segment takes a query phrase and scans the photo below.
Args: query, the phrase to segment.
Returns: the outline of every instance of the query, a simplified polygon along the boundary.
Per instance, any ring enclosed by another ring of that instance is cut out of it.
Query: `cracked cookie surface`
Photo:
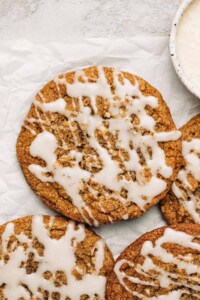
[[[113,300],[185,300],[195,300],[200,299],[200,286],[199,282],[200,274],[200,225],[196,224],[180,224],[172,226],[160,228],[145,234],[125,249],[118,258],[115,264],[114,269],[110,274],[107,282],[106,295],[106,299]]]
[[[194,117],[179,130],[182,132],[182,163],[176,179],[173,183],[170,192],[166,196],[161,203],[161,210],[165,218],[169,224],[184,223],[196,223],[200,224],[200,114]]]
[[[78,224],[72,221],[68,221],[58,216],[31,216],[15,220],[4,225],[0,226],[0,300],[14,300],[18,299],[23,300],[33,299],[42,300],[46,299],[59,300],[105,300],[105,287],[108,274],[113,269],[113,260],[112,255],[102,239],[82,224]]]
[[[110,223],[120,220],[138,217],[162,199],[169,189],[172,181],[176,176],[179,165],[181,148],[180,134],[176,129],[168,108],[159,92],[142,79],[129,73],[106,67],[92,67],[60,75],[46,85],[36,96],[25,120],[17,142],[17,155],[24,174],[28,182],[40,199],[50,207],[72,219],[97,226],[104,223]]]

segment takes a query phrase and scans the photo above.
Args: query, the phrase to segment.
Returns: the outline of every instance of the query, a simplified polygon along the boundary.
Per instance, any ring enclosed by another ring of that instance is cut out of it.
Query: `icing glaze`
[[[152,300],[170,300],[168,299],[172,300],[176,300],[181,299],[182,293],[182,291],[178,290],[177,291],[173,291],[166,295],[159,296],[157,297],[153,297]]]
[[[98,221],[94,217],[91,208],[85,203],[80,194],[83,184],[93,182],[113,192],[113,197],[117,200],[121,202],[125,210],[124,219],[127,219],[127,212],[126,203],[130,201],[134,203],[143,211],[145,211],[145,205],[151,202],[153,198],[157,196],[165,190],[167,186],[165,179],[170,178],[173,171],[171,167],[167,165],[164,150],[159,146],[159,142],[176,141],[180,136],[180,132],[176,131],[164,132],[156,132],[155,129],[156,122],[152,116],[148,115],[146,108],[148,106],[154,108],[158,107],[158,99],[151,96],[144,96],[140,90],[137,80],[134,85],[120,72],[115,70],[113,74],[115,88],[114,92],[108,83],[102,67],[98,67],[98,75],[97,81],[90,83],[83,70],[78,70],[75,74],[73,83],[66,82],[65,78],[56,77],[55,81],[59,90],[59,84],[65,84],[68,96],[78,99],[79,111],[70,111],[67,107],[66,100],[61,98],[46,104],[44,96],[40,93],[41,102],[34,98],[35,109],[44,113],[51,112],[56,112],[63,115],[67,118],[69,127],[73,129],[72,123],[77,122],[87,137],[90,147],[96,151],[102,162],[103,167],[98,172],[94,173],[84,170],[79,166],[83,156],[79,149],[75,151],[74,163],[73,167],[63,167],[57,162],[57,158],[55,152],[58,147],[67,147],[64,145],[60,146],[56,137],[53,133],[47,132],[43,127],[41,133],[36,136],[30,148],[30,154],[34,157],[41,157],[46,163],[46,167],[41,167],[37,165],[33,164],[29,166],[29,171],[33,173],[39,180],[46,182],[50,182],[54,181],[60,184],[69,196],[72,202],[78,209],[85,221],[90,224],[98,225]],[[103,133],[108,131],[114,136],[118,135],[116,145],[119,149],[123,149],[127,152],[129,159],[123,161],[124,167],[129,172],[135,172],[136,181],[128,180],[124,177],[119,180],[119,175],[124,172],[118,161],[113,159],[110,152],[100,144],[95,135],[98,129]],[[108,118],[106,120],[109,127],[105,127],[104,120],[98,113],[97,97],[101,97],[109,100],[109,109],[107,113]],[[89,106],[85,106],[83,102],[83,97],[90,97],[92,110]],[[133,125],[132,120],[133,115],[137,116],[140,125]],[[140,151],[145,160],[145,165],[141,164],[138,151]],[[146,181],[145,172],[150,172],[151,178]],[[127,198],[122,197],[121,192],[125,189],[127,193]],[[125,115],[121,108],[122,102],[125,107]],[[90,191],[94,196],[96,191],[90,187]],[[141,129],[146,130],[146,134],[141,135]],[[69,148],[69,156],[73,152]],[[120,81],[119,78],[123,79],[123,85]],[[52,175],[47,177],[46,172]],[[79,81],[80,76],[84,82]],[[132,142],[133,147],[129,146]],[[148,152],[151,148],[151,154]]]
[[[106,277],[99,275],[101,269],[104,263],[104,241],[98,240],[94,246],[93,254],[95,270],[88,274],[77,266],[77,264],[75,252],[78,244],[84,241],[86,237],[85,229],[83,225],[79,225],[75,229],[75,223],[69,221],[65,234],[58,239],[51,238],[49,231],[44,225],[43,221],[43,217],[35,216],[32,220],[32,237],[30,238],[24,234],[16,234],[14,230],[14,223],[8,223],[2,235],[2,244],[1,249],[2,253],[0,261],[0,286],[5,285],[3,291],[5,298],[11,300],[22,299],[44,299],[40,290],[49,291],[49,299],[52,299],[52,294],[57,292],[60,296],[59,300],[64,300],[68,297],[74,300],[80,300],[81,295],[88,295],[92,300],[96,294],[102,299],[105,299],[105,291]],[[67,284],[63,284],[58,287],[54,285],[53,279],[46,280],[43,275],[47,271],[51,272],[53,278],[57,271],[64,272],[67,279]],[[32,252],[34,255],[34,261],[38,263],[36,272],[29,274],[26,271],[26,267],[22,265],[27,261]],[[44,247],[43,255],[40,256],[33,244],[33,239],[37,239]],[[12,245],[12,251],[8,252],[7,248],[11,237],[15,236],[16,241]],[[82,275],[81,280],[77,280],[73,273],[75,271]],[[54,216],[49,220],[49,226],[53,226]],[[9,258],[7,262],[3,259],[7,254]],[[24,244],[28,245],[26,249],[22,246]],[[27,290],[24,286],[28,286]]]
[[[185,167],[180,170],[178,174],[177,179],[172,186],[172,190],[179,202],[183,205],[186,210],[197,223],[200,223],[200,207],[199,196],[192,191],[192,187],[187,176],[191,175],[198,182],[200,182],[200,139],[193,139],[189,142],[187,141],[183,141],[182,146],[182,153],[185,163]]]
[[[160,300],[171,299],[181,299],[182,294],[191,294],[199,298],[200,293],[199,279],[198,277],[200,273],[200,266],[197,259],[196,262],[190,254],[183,256],[178,254],[176,255],[163,247],[164,244],[169,243],[200,252],[200,244],[194,241],[195,236],[189,235],[185,233],[168,228],[166,228],[163,235],[153,243],[150,241],[145,241],[142,246],[141,250],[139,254],[144,259],[142,264],[136,264],[125,259],[119,260],[115,266],[114,271],[117,276],[120,283],[127,291],[136,296],[145,300],[148,299]],[[148,296],[148,287],[153,286],[159,291],[160,288],[164,288],[169,290],[168,293],[154,297]],[[145,285],[144,293],[143,295],[129,288],[127,281],[137,284]],[[138,273],[138,277],[130,276],[120,269],[123,265],[127,265]],[[170,271],[170,268],[164,268],[155,263],[155,258],[160,260],[164,264],[175,265],[177,272]],[[143,280],[139,279],[142,274]],[[153,269],[155,273],[151,273]],[[188,278],[188,283],[185,279]]]

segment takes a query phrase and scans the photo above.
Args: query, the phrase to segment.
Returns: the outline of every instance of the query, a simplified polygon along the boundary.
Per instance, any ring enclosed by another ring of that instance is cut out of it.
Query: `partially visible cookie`
[[[93,232],[82,225],[61,218],[57,216],[53,217],[47,216],[31,216],[15,220],[4,225],[0,226],[0,300],[14,300],[18,299],[23,300],[33,299],[42,300],[48,299],[57,300],[101,300],[105,299],[105,289],[107,277],[113,266],[113,260],[112,255],[102,239]]]
[[[200,224],[200,113],[194,117],[186,124],[181,128],[183,142],[182,143],[182,152],[183,158],[182,165],[175,181],[174,182],[170,191],[161,203],[161,209],[163,214],[165,218],[169,224],[184,223],[196,223]]]
[[[169,110],[160,93],[145,81],[129,73],[106,67],[92,67],[60,75],[46,85],[36,96],[18,138],[17,145],[17,156],[27,181],[40,199],[50,207],[58,211],[69,218],[96,226],[103,223],[111,223],[119,220],[138,217],[162,199],[170,188],[172,180],[176,177],[179,166],[181,149],[180,132],[177,131]]]
[[[125,249],[116,261],[114,269],[108,278],[106,292],[106,299],[111,300],[171,300],[195,300],[200,299],[200,224],[181,224],[168,227],[160,228],[144,235]]]

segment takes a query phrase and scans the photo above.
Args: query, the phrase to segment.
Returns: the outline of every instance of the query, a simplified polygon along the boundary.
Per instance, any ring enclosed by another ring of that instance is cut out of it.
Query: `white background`
[[[177,8],[180,4],[182,0],[0,0],[0,39],[23,38],[40,41],[47,40],[54,40],[61,41],[71,37],[128,37],[139,34],[158,35],[165,36],[169,34],[172,18]]]

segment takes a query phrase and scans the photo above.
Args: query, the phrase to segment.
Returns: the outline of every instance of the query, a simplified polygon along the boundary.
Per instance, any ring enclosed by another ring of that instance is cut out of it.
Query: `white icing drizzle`
[[[200,287],[199,283],[200,265],[196,264],[192,256],[188,254],[187,256],[183,257],[178,254],[176,256],[162,246],[166,243],[170,243],[198,251],[200,256],[200,244],[192,240],[196,237],[185,233],[168,228],[164,230],[164,234],[153,243],[150,241],[145,241],[142,246],[140,254],[144,259],[142,264],[131,262],[125,259],[119,260],[116,264],[114,270],[121,285],[129,292],[135,296],[145,300],[151,299],[158,300],[172,299],[179,300],[183,294],[189,294],[191,293],[199,299],[200,297]],[[169,289],[168,295],[162,295],[155,297],[148,296],[148,287],[152,286],[155,287],[159,292],[159,288],[165,288]],[[154,263],[153,259],[158,258],[163,263],[174,265],[177,269],[177,273],[168,271]],[[137,284],[145,285],[144,294],[141,294],[136,291],[130,289],[125,282],[125,280]],[[138,277],[128,276],[121,268],[123,265],[127,265],[131,268],[135,269],[138,274]],[[145,278],[142,281],[139,277],[141,275]],[[155,273],[152,273],[153,269]]]
[[[169,294],[156,297],[153,297],[152,300],[170,300],[168,299],[172,300],[176,300],[181,299],[182,294],[183,294],[181,290],[176,290],[169,293]]]
[[[86,236],[84,225],[79,225],[75,230],[75,223],[69,222],[68,226],[64,235],[59,239],[52,239],[49,232],[45,227],[43,221],[43,217],[37,216],[32,219],[32,239],[23,234],[14,234],[14,223],[8,223],[2,235],[2,256],[0,262],[0,286],[4,284],[3,292],[6,299],[13,300],[24,298],[25,299],[43,299],[40,289],[49,291],[49,299],[52,299],[52,293],[58,292],[60,295],[60,300],[64,300],[68,297],[74,300],[80,300],[81,295],[87,295],[93,300],[95,295],[99,295],[100,299],[105,299],[105,290],[106,278],[99,274],[104,262],[104,242],[100,239],[94,246],[95,252],[93,253],[95,269],[91,274],[88,274],[77,266],[76,258],[75,254],[76,248],[79,243],[83,242]],[[67,280],[67,284],[56,287],[52,279],[47,280],[42,275],[47,271],[51,272],[54,277],[57,271],[64,272]],[[30,253],[34,253],[34,261],[38,263],[38,267],[36,272],[29,274],[26,273],[26,267],[21,264],[27,261]],[[41,257],[32,244],[34,238],[37,238],[38,242],[44,246],[44,251]],[[13,235],[21,245],[14,244],[12,252],[8,253],[7,249],[8,243]],[[78,281],[73,274],[74,270],[82,275],[82,279]],[[8,262],[3,261],[5,254],[9,256]],[[49,226],[53,226],[54,218],[50,219]],[[27,249],[25,250],[21,243],[27,244]],[[25,284],[29,288],[30,294],[24,287]]]
[[[180,132],[176,131],[164,132],[156,132],[154,128],[156,123],[153,117],[147,114],[145,107],[148,105],[155,109],[158,105],[158,99],[150,96],[144,96],[140,90],[137,80],[133,86],[130,81],[124,77],[123,73],[116,71],[113,72],[115,89],[113,94],[111,87],[108,83],[102,67],[98,67],[98,72],[99,76],[95,82],[89,82],[87,77],[84,72],[80,70],[75,73],[74,82],[71,84],[67,83],[64,78],[55,80],[57,85],[61,83],[66,85],[67,95],[73,98],[78,98],[80,111],[78,113],[67,109],[65,100],[60,98],[53,102],[47,103],[41,94],[42,103],[34,99],[34,105],[44,113],[51,112],[57,112],[67,117],[69,126],[73,122],[77,122],[82,129],[87,135],[87,139],[91,148],[95,149],[103,163],[103,168],[98,172],[94,174],[82,169],[79,164],[83,156],[81,152],[76,154],[74,166],[70,168],[63,167],[57,163],[57,158],[55,152],[58,146],[58,142],[55,136],[51,133],[44,131],[37,135],[30,148],[30,152],[33,157],[41,157],[46,163],[46,167],[42,168],[36,165],[30,165],[29,170],[39,179],[45,182],[52,182],[53,180],[61,185],[70,197],[73,203],[78,209],[84,219],[90,224],[98,225],[98,221],[94,217],[90,208],[84,203],[80,193],[83,182],[93,181],[110,190],[114,193],[113,197],[118,200],[123,204],[125,211],[124,219],[127,219],[126,201],[130,201],[138,205],[141,210],[145,212],[145,205],[151,202],[153,198],[157,196],[166,189],[166,181],[162,178],[158,178],[158,174],[167,179],[172,175],[172,168],[166,164],[165,154],[158,142],[176,141],[180,136]],[[118,176],[124,171],[117,161],[113,160],[108,150],[100,145],[95,135],[97,129],[103,131],[108,131],[115,136],[118,135],[117,146],[120,149],[125,149],[129,156],[129,160],[123,162],[127,171],[135,172],[136,178],[134,182],[124,178],[119,180]],[[98,114],[96,99],[99,96],[109,100],[108,123],[108,128],[104,127],[103,118]],[[84,96],[90,98],[93,113],[89,107],[84,106],[83,99]],[[137,126],[132,124],[132,115],[136,115],[140,122]],[[145,160],[145,166],[141,165],[138,152],[140,150]],[[145,175],[145,171],[149,171],[151,175],[151,179],[147,181]],[[127,190],[127,199],[121,196],[122,189]],[[122,103],[125,105],[126,112],[124,117],[121,107]],[[141,128],[148,130],[147,134],[143,135],[140,132]],[[45,176],[46,171],[53,175],[49,177]],[[119,75],[123,80],[123,85],[119,80]],[[80,75],[85,82],[79,81]],[[148,149],[151,149],[152,155],[149,154]],[[134,148],[129,147],[131,142]],[[88,217],[84,216],[86,210]]]
[[[185,167],[180,170],[178,174],[177,179],[172,186],[172,190],[174,194],[178,200],[184,207],[194,220],[195,222],[200,223],[200,205],[199,196],[192,192],[192,187],[187,177],[191,174],[194,179],[200,183],[200,139],[193,139],[189,142],[187,141],[183,141],[182,146],[182,152],[185,163]],[[179,187],[178,180],[181,184]]]

